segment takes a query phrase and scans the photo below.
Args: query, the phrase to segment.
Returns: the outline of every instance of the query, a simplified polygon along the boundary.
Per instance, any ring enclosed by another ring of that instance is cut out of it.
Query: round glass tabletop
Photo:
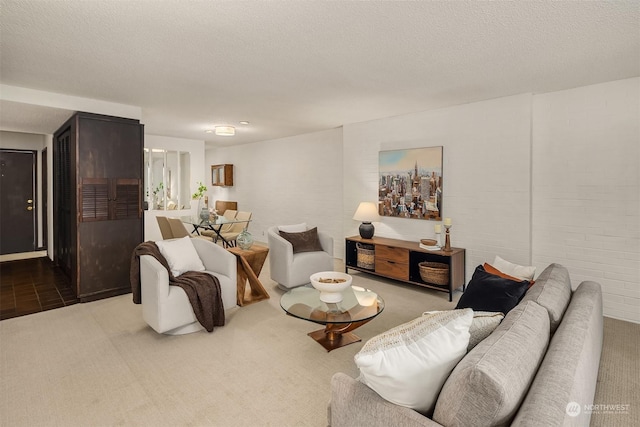
[[[343,301],[336,303],[326,303],[320,300],[320,292],[310,285],[291,289],[281,297],[280,306],[290,315],[302,319],[325,325],[330,324],[352,323],[370,320],[382,312],[384,308],[384,301],[381,297],[371,290],[356,286],[352,286],[343,292]]]

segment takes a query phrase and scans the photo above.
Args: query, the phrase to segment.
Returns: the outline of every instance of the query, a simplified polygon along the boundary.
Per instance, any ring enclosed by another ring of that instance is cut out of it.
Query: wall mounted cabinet
[[[233,186],[233,164],[222,164],[218,165],[211,165],[211,174],[212,178],[211,182],[213,186]]]

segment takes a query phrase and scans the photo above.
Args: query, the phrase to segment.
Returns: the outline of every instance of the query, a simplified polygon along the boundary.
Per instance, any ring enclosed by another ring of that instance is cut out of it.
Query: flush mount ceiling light
[[[235,134],[235,127],[231,126],[216,126],[215,129],[215,134],[219,136],[234,136]]]
[[[243,125],[247,125],[251,122],[247,121],[240,121],[239,123]]]

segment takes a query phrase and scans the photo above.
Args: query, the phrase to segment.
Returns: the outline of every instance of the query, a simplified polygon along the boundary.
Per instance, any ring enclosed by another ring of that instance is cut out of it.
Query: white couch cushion
[[[474,310],[472,323],[469,328],[469,333],[470,337],[467,349],[467,353],[476,346],[480,342],[490,335],[500,323],[504,317],[504,314],[500,312],[478,311]],[[428,311],[423,313],[423,316],[425,316],[440,312],[442,311]]]
[[[177,277],[187,271],[204,271],[205,268],[196,251],[191,241],[190,237],[186,236],[182,238],[163,241],[157,241],[156,243],[161,253],[165,258],[174,277]]]
[[[441,388],[453,368],[466,353],[469,340],[469,329],[473,316],[472,309],[463,309],[431,313],[394,328],[369,340],[354,358],[360,370],[360,381],[367,385],[388,401],[425,413],[431,412]]]
[[[505,260],[498,256],[496,256],[492,265],[493,267],[506,274],[522,280],[526,280],[529,281],[533,280],[536,269],[536,266],[523,266],[515,264]]]

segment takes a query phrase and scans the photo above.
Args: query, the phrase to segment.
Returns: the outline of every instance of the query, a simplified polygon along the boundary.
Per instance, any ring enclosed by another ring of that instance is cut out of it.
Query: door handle
[[[28,206],[27,209],[29,211],[33,210],[33,207],[32,206]]]

